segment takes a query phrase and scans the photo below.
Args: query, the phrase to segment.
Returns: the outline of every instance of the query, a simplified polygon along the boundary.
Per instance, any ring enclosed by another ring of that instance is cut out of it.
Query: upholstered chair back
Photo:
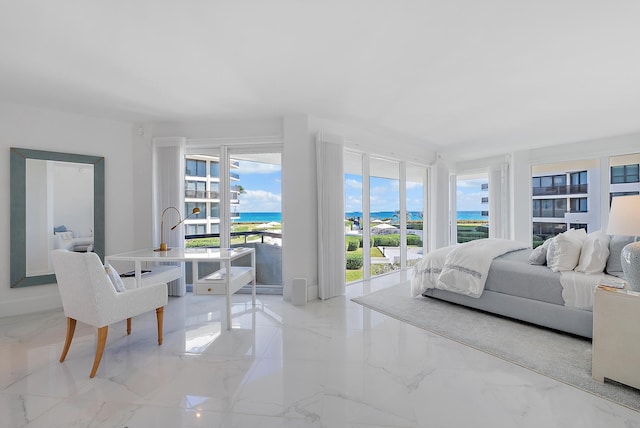
[[[52,258],[64,310],[65,316],[93,326],[100,327],[122,320],[116,300],[117,294],[98,255],[94,253],[78,253],[61,249],[52,251]]]

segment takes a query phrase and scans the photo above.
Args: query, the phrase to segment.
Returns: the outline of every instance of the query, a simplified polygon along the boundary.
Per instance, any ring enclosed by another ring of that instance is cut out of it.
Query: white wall
[[[105,249],[108,254],[123,248],[133,248],[133,210],[131,124],[12,104],[0,103],[0,178],[4,185],[0,189],[0,205],[3,211],[1,229],[4,238],[0,244],[0,316],[6,316],[52,309],[61,306],[58,290],[55,284],[10,289],[9,266],[10,206],[9,147],[16,147],[99,156],[105,156],[105,206],[106,238]]]
[[[318,298],[318,227],[316,172],[316,158],[315,137],[316,131],[312,130],[309,117],[304,115],[284,117],[284,146],[282,176],[282,202],[283,220],[285,227],[283,231],[283,279],[284,285],[283,296],[285,300],[291,300],[291,286],[293,278],[303,278],[307,279],[308,297],[312,299]]]

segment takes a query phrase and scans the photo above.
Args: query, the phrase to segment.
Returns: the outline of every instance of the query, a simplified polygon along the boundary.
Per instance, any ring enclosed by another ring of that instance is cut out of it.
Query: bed
[[[601,281],[620,281],[616,277],[601,273],[587,273],[568,271],[555,272],[545,265],[530,265],[531,248],[526,248],[514,241],[489,239],[438,249],[428,254],[415,266],[411,286],[413,295],[435,298],[581,336],[592,338],[592,319],[593,291]],[[474,281],[480,284],[467,285]]]

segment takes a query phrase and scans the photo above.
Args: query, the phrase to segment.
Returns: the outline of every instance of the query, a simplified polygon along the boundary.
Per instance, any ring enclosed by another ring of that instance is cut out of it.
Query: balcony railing
[[[207,191],[189,190],[185,190],[185,198],[211,199],[219,199],[219,192],[217,191]]]
[[[533,187],[532,192],[533,196],[565,195],[578,194],[584,194],[588,193],[588,184],[578,184],[576,185],[553,186],[541,187]]]
[[[485,204],[489,202],[489,198],[487,197],[482,197],[481,199],[481,203]]]

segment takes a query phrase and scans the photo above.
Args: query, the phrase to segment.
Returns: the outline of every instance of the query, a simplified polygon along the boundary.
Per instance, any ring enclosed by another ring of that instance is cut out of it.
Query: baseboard
[[[62,309],[62,303],[59,295],[55,296],[47,295],[45,296],[36,296],[28,298],[22,298],[18,300],[0,302],[0,316],[4,317],[28,314],[52,310],[55,309]]]

